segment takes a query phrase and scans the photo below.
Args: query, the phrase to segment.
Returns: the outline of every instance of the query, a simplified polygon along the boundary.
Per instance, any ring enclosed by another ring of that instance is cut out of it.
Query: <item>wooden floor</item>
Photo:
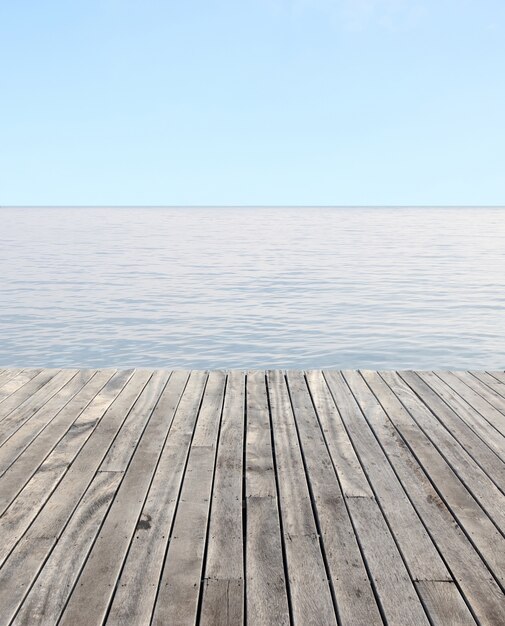
[[[59,624],[71,626],[103,624],[327,625],[505,624],[505,373],[288,371],[222,372],[0,369],[0,624]]]

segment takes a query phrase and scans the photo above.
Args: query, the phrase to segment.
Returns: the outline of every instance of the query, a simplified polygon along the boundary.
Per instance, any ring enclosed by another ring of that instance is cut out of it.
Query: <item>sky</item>
[[[505,205],[505,3],[501,0],[238,0],[66,0],[0,0],[0,205]]]

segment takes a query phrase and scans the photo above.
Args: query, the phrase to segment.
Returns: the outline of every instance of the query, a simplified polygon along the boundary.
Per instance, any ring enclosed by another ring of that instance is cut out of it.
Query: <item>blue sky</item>
[[[0,205],[101,204],[175,205],[183,204],[505,204],[505,2],[484,0],[219,0],[196,1],[126,0],[0,1]]]

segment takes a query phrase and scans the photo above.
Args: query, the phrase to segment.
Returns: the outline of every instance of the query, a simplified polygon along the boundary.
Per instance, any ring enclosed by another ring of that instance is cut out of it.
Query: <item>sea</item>
[[[488,369],[505,369],[505,208],[474,207],[118,207],[0,207],[0,367],[140,367],[222,369],[237,368]]]

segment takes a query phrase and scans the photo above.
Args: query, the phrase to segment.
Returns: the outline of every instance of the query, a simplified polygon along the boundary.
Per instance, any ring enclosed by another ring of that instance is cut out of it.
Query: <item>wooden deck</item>
[[[58,624],[72,626],[101,624],[324,625],[428,625],[505,624],[505,373],[495,372],[280,372],[60,370],[0,370],[0,624]]]

